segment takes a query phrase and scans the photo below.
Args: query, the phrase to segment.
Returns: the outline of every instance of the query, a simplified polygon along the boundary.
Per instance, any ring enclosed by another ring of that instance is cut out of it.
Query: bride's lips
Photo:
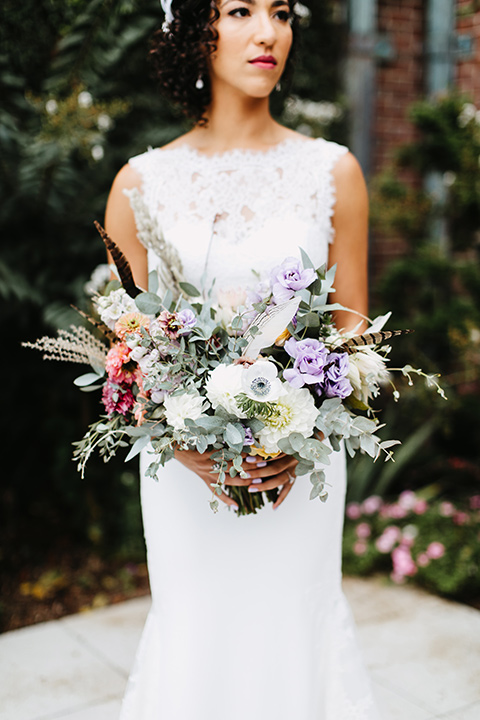
[[[276,59],[272,56],[260,56],[248,62],[258,67],[266,69],[273,69],[277,64]]]

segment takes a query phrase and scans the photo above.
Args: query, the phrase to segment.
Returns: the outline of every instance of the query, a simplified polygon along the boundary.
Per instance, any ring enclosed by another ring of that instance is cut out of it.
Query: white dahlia
[[[244,370],[241,365],[230,365],[220,364],[210,373],[209,378],[206,383],[206,394],[214,410],[220,405],[228,412],[240,418],[246,418],[245,414],[241,412],[234,397],[243,392],[242,378]]]
[[[275,404],[277,412],[267,419],[261,417],[265,425],[258,433],[258,442],[268,454],[279,452],[278,441],[289,436],[292,432],[298,432],[309,438],[312,434],[318,414],[318,410],[315,406],[314,400],[309,390],[305,388],[294,388],[285,383],[281,394]]]
[[[165,398],[164,403],[165,413],[167,422],[176,430],[185,430],[185,419],[190,419],[195,420],[208,410],[209,404],[196,390],[179,395],[170,395]]]

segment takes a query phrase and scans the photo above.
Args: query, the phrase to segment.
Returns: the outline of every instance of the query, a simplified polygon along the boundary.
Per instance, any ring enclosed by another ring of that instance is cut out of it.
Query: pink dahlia
[[[109,380],[117,384],[124,384],[131,385],[135,379],[135,372],[126,367],[130,361],[130,349],[125,343],[121,342],[112,346],[108,352],[106,360],[106,369]]]
[[[102,395],[102,400],[108,414],[110,416],[116,413],[121,414],[125,416],[135,406],[135,398],[130,388],[121,388],[118,385],[107,380],[103,388]]]

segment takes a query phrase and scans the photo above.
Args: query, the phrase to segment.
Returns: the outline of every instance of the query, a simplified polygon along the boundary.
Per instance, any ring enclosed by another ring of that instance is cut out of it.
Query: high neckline
[[[281,141],[264,150],[247,148],[234,148],[209,154],[200,150],[186,142],[171,148],[167,147],[156,148],[157,151],[163,154],[182,153],[198,160],[213,161],[223,161],[238,158],[243,158],[249,160],[256,160],[275,155],[282,152],[291,146],[307,145],[321,139],[320,138],[312,139],[305,136],[305,140],[299,137],[288,137]]]

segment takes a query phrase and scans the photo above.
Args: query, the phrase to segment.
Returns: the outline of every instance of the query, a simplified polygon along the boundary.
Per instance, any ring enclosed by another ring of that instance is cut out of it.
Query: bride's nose
[[[265,45],[269,47],[273,45],[276,39],[276,30],[273,22],[268,13],[258,13],[256,20],[255,35],[255,43]]]

